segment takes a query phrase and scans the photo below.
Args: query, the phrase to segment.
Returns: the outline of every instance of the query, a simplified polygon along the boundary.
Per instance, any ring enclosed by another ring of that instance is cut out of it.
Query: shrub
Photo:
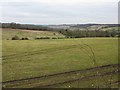
[[[50,39],[50,37],[36,37],[35,39],[37,40],[38,39]]]
[[[58,39],[65,39],[65,37],[58,37]]]
[[[52,37],[52,39],[59,39],[56,37]]]
[[[27,37],[23,38],[26,40],[29,40],[29,38]]]
[[[53,35],[56,35],[56,33],[53,33]]]
[[[25,40],[25,38],[21,38],[21,40]]]
[[[26,38],[22,37],[21,40],[31,40],[27,37],[24,37]]]
[[[36,37],[35,39],[40,39],[40,37]]]
[[[50,39],[50,37],[41,37],[41,39]]]
[[[20,40],[20,38],[19,37],[15,35],[16,36],[12,37],[12,40]]]

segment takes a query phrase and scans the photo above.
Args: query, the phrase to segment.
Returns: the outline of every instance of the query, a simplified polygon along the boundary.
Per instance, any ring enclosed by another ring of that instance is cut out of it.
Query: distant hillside
[[[65,36],[57,32],[53,31],[39,31],[31,30],[21,29],[23,30],[19,29],[13,29],[7,28],[3,28],[2,31],[2,39],[4,40],[8,39],[6,40],[10,40],[13,38],[11,37],[18,36],[20,38],[27,38],[25,37],[32,39],[34,39],[40,37],[52,37],[50,38],[55,37],[63,37]]]
[[[53,28],[64,29],[77,30],[75,29],[80,30],[87,30],[85,29],[94,30],[102,30],[104,28],[117,27],[118,27],[118,24],[65,24],[61,25],[48,25],[49,28]]]
[[[106,30],[107,28],[111,29],[109,28],[117,28],[118,26],[118,24],[67,24],[53,25],[41,25],[27,24],[12,23],[0,23],[0,25],[2,28],[6,28],[19,29],[25,29],[32,30],[47,31],[54,31],[63,30],[61,29],[65,30],[63,29],[76,30]]]

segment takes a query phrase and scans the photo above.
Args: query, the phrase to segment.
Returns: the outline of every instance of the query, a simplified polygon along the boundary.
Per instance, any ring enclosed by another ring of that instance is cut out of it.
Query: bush
[[[25,40],[25,38],[21,38],[21,40]]]
[[[20,38],[19,37],[15,35],[16,36],[12,37],[12,40],[20,40]]]
[[[42,37],[39,39],[50,39],[50,37]]]
[[[26,38],[22,37],[21,40],[31,40],[27,37],[24,37]]]
[[[29,38],[27,37],[23,38],[26,40],[29,40]]]
[[[53,33],[53,35],[56,35],[56,33]]]
[[[50,39],[50,37],[36,37],[35,39],[37,40],[38,39]]]
[[[58,37],[58,39],[65,39],[65,37]]]
[[[52,39],[59,39],[56,37],[52,37]]]
[[[40,37],[36,37],[35,39],[40,39]]]

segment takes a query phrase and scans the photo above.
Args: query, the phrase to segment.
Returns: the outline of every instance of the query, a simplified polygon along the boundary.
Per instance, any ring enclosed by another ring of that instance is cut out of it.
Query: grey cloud
[[[15,2],[13,3],[7,3],[2,5],[2,13],[3,21],[6,22],[11,22],[12,20],[15,21],[25,23],[32,23],[39,24],[37,23],[43,24],[56,23],[60,24],[58,23],[86,23],[90,22],[107,23],[117,23],[117,8],[116,3],[109,3],[97,4],[88,5],[88,3],[75,4],[71,5],[63,4],[65,5],[53,5],[41,3],[29,2],[25,2],[17,3],[19,2]]]

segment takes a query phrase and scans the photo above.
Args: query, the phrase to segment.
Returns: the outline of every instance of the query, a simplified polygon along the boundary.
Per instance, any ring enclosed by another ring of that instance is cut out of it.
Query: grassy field
[[[30,37],[28,38],[33,39],[37,37],[41,37],[45,36],[52,37],[65,37],[63,35],[58,33],[59,32],[45,31],[41,31],[31,30],[27,30],[15,29],[3,28],[2,31],[2,35],[3,39],[2,37],[3,40],[9,39],[12,40],[10,39],[16,35],[20,37],[20,38],[25,37]]]
[[[3,62],[2,60],[3,66],[3,81],[6,81],[20,79],[25,78],[34,77],[51,74],[57,73],[74,70],[79,70],[88,68],[95,67],[93,60],[94,60],[90,49],[87,45],[89,45],[94,53],[95,59],[98,65],[99,66],[109,64],[114,64],[118,63],[118,39],[116,38],[83,38],[79,39],[59,39],[55,40],[51,39],[41,40],[14,40],[16,41],[8,40],[3,40],[3,52],[2,50],[3,56]]]

